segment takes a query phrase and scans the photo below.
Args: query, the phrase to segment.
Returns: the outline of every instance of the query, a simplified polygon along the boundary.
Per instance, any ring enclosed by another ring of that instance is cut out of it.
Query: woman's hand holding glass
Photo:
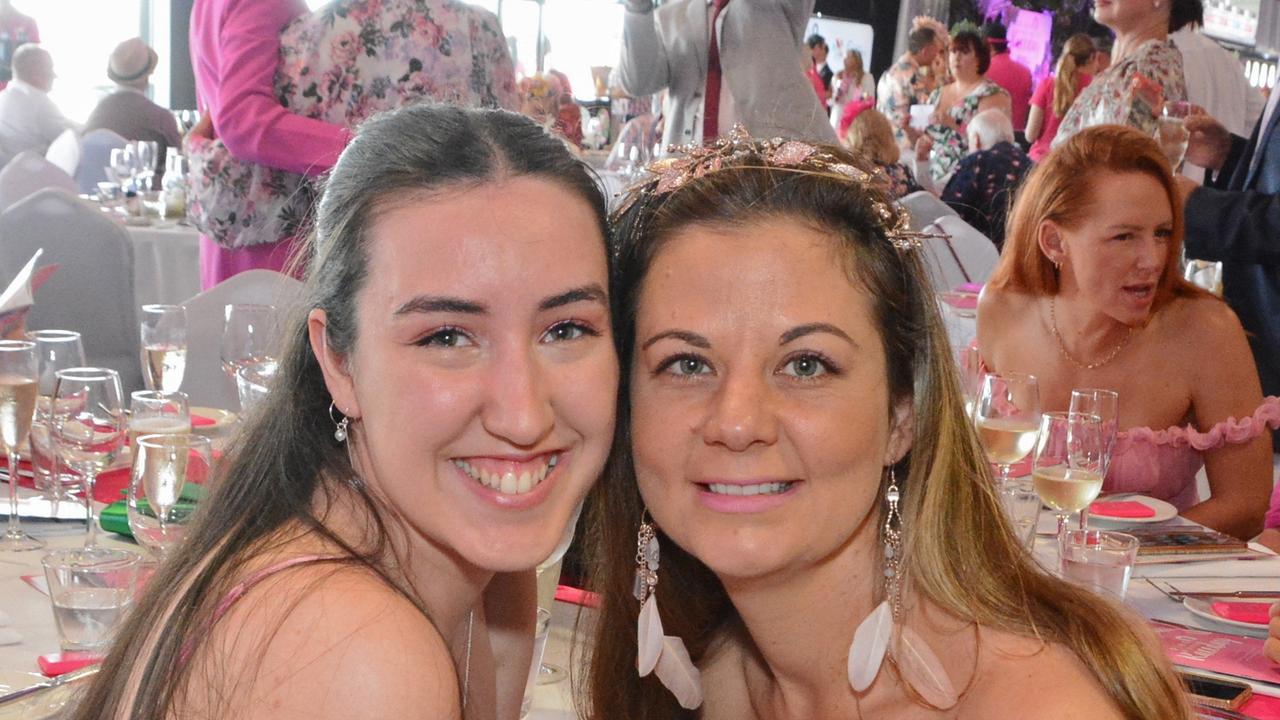
[[[1001,486],[1009,482],[1010,467],[1027,456],[1035,446],[1041,418],[1041,409],[1037,380],[1033,375],[1011,374],[1002,375],[988,374],[983,379],[973,416],[981,440],[989,461],[999,466]]]
[[[146,435],[139,437],[133,463],[127,503],[129,524],[136,540],[162,559],[180,542],[184,534],[185,526],[195,507],[193,492],[189,483],[199,482],[208,477],[212,466],[211,442],[208,438],[190,433],[161,435]]]
[[[93,502],[93,488],[98,474],[111,465],[121,452],[125,441],[125,416],[119,375],[113,370],[102,368],[73,368],[57,372],[57,381],[51,413],[53,421],[55,444],[59,460],[82,476],[87,516],[86,550],[96,547],[96,520]]]

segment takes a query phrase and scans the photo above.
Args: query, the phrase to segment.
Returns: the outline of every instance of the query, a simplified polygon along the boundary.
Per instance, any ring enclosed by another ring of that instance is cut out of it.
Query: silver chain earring
[[[888,506],[883,527],[883,537],[884,573],[886,594],[889,600],[894,621],[898,623],[902,622],[901,580],[902,542],[901,537],[901,516],[899,512],[900,491],[896,483],[896,472],[890,466],[889,473],[889,485],[885,493]]]
[[[331,419],[335,425],[334,438],[337,442],[342,443],[348,439],[348,431],[350,420],[344,413],[340,419],[336,416],[342,411],[338,411],[334,402],[330,402],[329,413]]]

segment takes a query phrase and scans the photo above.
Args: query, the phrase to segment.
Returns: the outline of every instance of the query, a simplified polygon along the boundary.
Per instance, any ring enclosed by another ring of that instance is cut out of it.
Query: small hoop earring
[[[335,425],[334,438],[337,442],[342,443],[348,439],[349,432],[348,431],[350,420],[344,413],[340,420],[336,415],[342,412],[336,409],[335,403],[331,401],[329,408],[329,416]]]

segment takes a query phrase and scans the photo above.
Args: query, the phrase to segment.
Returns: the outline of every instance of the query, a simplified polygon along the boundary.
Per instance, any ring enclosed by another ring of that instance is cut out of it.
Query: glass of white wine
[[[1004,374],[988,374],[983,377],[981,387],[974,410],[974,420],[988,459],[999,467],[1001,488],[1009,483],[1011,466],[1025,458],[1034,448],[1040,425],[1041,409],[1037,379],[1032,375],[1008,373]]]
[[[30,432],[31,459],[38,486],[51,502],[56,516],[58,502],[62,499],[72,499],[80,478],[62,470],[53,447],[51,412],[53,394],[56,384],[56,374],[59,370],[86,365],[80,332],[56,329],[45,329],[27,332],[26,339],[35,343],[39,362],[38,391],[35,415]]]
[[[95,550],[97,518],[94,509],[93,490],[98,474],[110,466],[121,453],[125,439],[125,416],[119,375],[111,368],[69,368],[58,372],[52,411],[55,445],[60,461],[81,475],[87,515],[86,550]]]
[[[137,453],[134,458],[127,502],[129,524],[136,540],[162,559],[181,541],[187,521],[196,506],[190,493],[184,492],[190,482],[198,482],[208,477],[212,463],[211,440],[206,437],[190,433],[158,435],[144,435],[138,439]]]
[[[1069,411],[1073,413],[1081,413],[1097,417],[1100,423],[1099,430],[1104,447],[1103,464],[1101,470],[1101,474],[1105,482],[1118,430],[1118,394],[1114,391],[1094,388],[1072,389]],[[1087,506],[1079,512],[1079,527],[1084,530],[1087,526],[1088,512]]]
[[[9,489],[9,517],[6,532],[0,540],[0,550],[21,551],[38,549],[44,546],[43,541],[29,536],[21,530],[18,510],[19,452],[27,443],[35,411],[38,375],[38,361],[35,343],[27,341],[0,341],[0,444],[7,456]]]
[[[1103,478],[1102,471],[1104,448],[1100,422],[1095,415],[1065,412],[1052,412],[1043,414],[1033,465],[1033,481],[1036,493],[1047,506],[1053,509],[1058,519],[1058,536],[1062,535],[1071,514],[1086,508],[1100,494]]]
[[[141,306],[141,364],[147,389],[174,392],[180,388],[185,371],[187,348],[187,320],[185,310],[181,305],[164,305],[153,304]]]
[[[143,390],[132,392],[131,397],[128,424],[128,438],[130,450],[136,454],[138,438],[145,435],[164,434],[180,434],[192,432],[192,424],[187,394],[180,392],[167,392]]]
[[[274,328],[275,306],[256,304],[227,304],[224,309],[224,325],[220,348],[222,367],[232,382],[236,384],[237,372],[245,366],[276,359],[276,338]]]

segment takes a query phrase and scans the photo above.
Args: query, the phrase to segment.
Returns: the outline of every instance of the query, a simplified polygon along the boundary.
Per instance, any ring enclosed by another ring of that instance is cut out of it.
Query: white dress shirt
[[[49,97],[48,93],[16,78],[0,94],[0,165],[5,164],[23,150],[33,150],[43,155],[52,141],[68,128],[78,129],[78,125],[65,117]]]

